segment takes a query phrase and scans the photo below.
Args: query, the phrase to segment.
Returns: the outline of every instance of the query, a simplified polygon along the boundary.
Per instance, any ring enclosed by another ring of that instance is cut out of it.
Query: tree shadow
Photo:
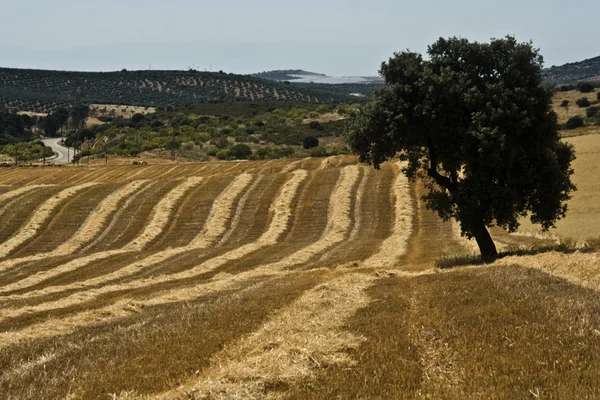
[[[585,253],[590,253],[598,251],[600,246],[593,246],[587,245],[583,246],[577,246],[570,243],[562,243],[558,244],[525,248],[512,248],[499,252],[498,260],[510,256],[528,256],[551,252],[559,252],[565,254],[572,254],[576,252]],[[480,255],[470,254],[462,254],[458,255],[446,255],[436,260],[435,264],[438,269],[451,269],[459,267],[482,265],[490,264],[482,260]]]

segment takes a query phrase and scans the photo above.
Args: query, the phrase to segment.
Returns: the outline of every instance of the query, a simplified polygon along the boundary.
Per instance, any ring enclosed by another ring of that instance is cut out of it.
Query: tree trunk
[[[495,245],[487,229],[484,224],[482,224],[475,228],[472,233],[476,240],[480,250],[482,261],[486,262],[491,262],[495,261],[498,257],[498,253]]]

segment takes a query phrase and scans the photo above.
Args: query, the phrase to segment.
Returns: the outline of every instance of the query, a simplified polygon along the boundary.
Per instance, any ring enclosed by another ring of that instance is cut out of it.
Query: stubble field
[[[0,399],[100,398],[534,398],[597,397],[600,354],[599,257],[595,251],[552,251],[556,238],[494,233],[506,256],[491,265],[437,269],[435,263],[440,257],[470,253],[473,245],[458,237],[454,224],[442,222],[421,203],[422,184],[408,182],[392,162],[378,170],[357,164],[354,156],[274,161],[2,169],[0,178]],[[518,257],[509,251],[526,247],[530,254]]]

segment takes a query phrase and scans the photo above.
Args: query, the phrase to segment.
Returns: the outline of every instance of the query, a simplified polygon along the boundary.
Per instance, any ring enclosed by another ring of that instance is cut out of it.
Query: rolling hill
[[[303,86],[290,85],[244,75],[188,71],[129,71],[96,73],[92,72],[75,72],[0,68],[0,104],[7,108],[20,111],[47,112],[78,99],[91,104],[114,104],[155,107],[177,106],[210,102],[227,102],[239,100],[286,100],[316,103],[329,102],[355,102],[356,98],[349,96],[350,91],[335,87]]]

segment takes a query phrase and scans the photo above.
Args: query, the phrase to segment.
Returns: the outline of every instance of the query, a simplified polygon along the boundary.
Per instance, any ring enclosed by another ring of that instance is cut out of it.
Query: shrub
[[[561,103],[561,107],[566,107],[564,108],[568,107],[569,103],[570,103],[569,100],[563,100]]]
[[[597,99],[600,100],[600,90],[597,94]]]
[[[315,130],[319,128],[321,126],[320,122],[316,121],[312,121],[309,123],[309,127],[312,129],[316,129]]]
[[[305,149],[309,149],[314,148],[319,146],[319,139],[315,137],[311,136],[304,138],[303,142],[303,146]]]
[[[580,116],[576,116],[569,119],[566,124],[566,128],[569,129],[575,129],[580,127],[584,125],[583,117],[582,119]]]
[[[309,155],[312,157],[324,157],[328,155],[325,149],[323,148],[314,148],[310,150],[309,151]]]
[[[586,111],[586,116],[589,118],[591,118],[595,116],[596,114],[600,109],[600,107],[589,107]]]
[[[561,91],[564,92],[570,91],[576,89],[576,86],[574,85],[561,85],[560,88]]]
[[[248,159],[252,153],[251,149],[248,145],[244,144],[236,144],[231,147],[231,148],[229,152],[230,156],[231,156],[237,159]]]
[[[141,122],[145,119],[144,115],[140,113],[135,113],[131,118],[131,122],[135,125],[136,125]]]
[[[226,150],[221,150],[216,153],[216,158],[219,160],[227,160],[229,157],[229,152]]]
[[[588,99],[584,97],[583,98],[577,99],[576,102],[577,105],[582,108],[589,107],[590,105],[590,103]]]
[[[216,147],[210,147],[206,149],[206,154],[209,156],[216,156],[219,151]]]
[[[582,82],[578,84],[578,88],[581,93],[589,93],[594,91],[594,87],[592,83],[588,82]]]

